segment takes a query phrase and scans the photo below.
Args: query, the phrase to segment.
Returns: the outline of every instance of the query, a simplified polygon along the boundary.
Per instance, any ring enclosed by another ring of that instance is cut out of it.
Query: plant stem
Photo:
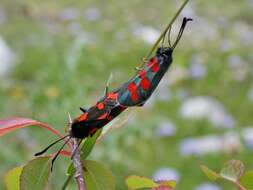
[[[77,139],[73,138],[73,144],[72,155],[74,150],[75,152],[73,156],[73,164],[75,168],[75,174],[74,176],[76,180],[77,186],[78,184],[78,189],[81,190],[87,190],[85,184],[82,165],[80,154],[80,152],[78,148],[78,144]]]
[[[146,60],[150,57],[153,52],[157,47],[163,38],[166,34],[169,29],[169,27],[170,29],[172,25],[181,12],[188,2],[190,0],[185,0],[182,5],[181,5],[179,9],[171,20],[170,22],[165,29],[161,34],[155,43],[150,50],[143,59]],[[143,62],[140,67],[141,68],[143,66],[144,62]]]
[[[240,190],[248,190],[246,188],[242,186],[239,182],[235,182],[235,184],[238,188]]]

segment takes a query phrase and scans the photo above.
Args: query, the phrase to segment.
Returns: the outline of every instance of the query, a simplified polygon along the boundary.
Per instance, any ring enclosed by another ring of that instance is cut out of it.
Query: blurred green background
[[[114,172],[118,190],[128,189],[123,182],[126,176],[133,174],[159,178],[167,177],[178,179],[178,190],[206,190],[208,186],[217,189],[234,190],[228,183],[210,184],[200,169],[200,164],[204,164],[217,171],[224,162],[232,158],[242,160],[248,169],[252,169],[253,143],[252,120],[253,110],[253,24],[253,0],[215,0],[211,1],[191,0],[175,24],[173,35],[177,33],[183,15],[195,19],[189,24],[174,54],[174,63],[150,101],[142,108],[134,109],[128,121],[123,127],[108,134],[104,140],[95,147],[90,158],[103,162]],[[141,60],[180,5],[181,1],[173,0],[131,0],[127,1],[121,0],[90,0],[76,1],[0,0],[0,119],[16,116],[31,118],[48,123],[63,133],[69,111],[73,117],[80,115],[79,106],[87,107],[93,104],[102,96],[107,79],[112,72],[113,76],[110,88],[116,88],[134,74],[134,67],[140,64]],[[22,164],[33,158],[33,155],[56,138],[47,131],[34,127],[20,130],[0,138],[0,172],[1,178],[8,169]],[[48,189],[59,189],[65,179],[65,169],[70,160],[62,157],[57,161]],[[114,121],[115,125],[130,114],[126,112],[119,121]],[[68,189],[76,189],[73,181]],[[4,188],[1,181],[0,189]]]

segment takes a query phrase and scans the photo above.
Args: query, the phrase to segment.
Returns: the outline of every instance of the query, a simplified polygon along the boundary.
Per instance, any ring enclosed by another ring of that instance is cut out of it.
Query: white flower
[[[157,170],[153,176],[153,178],[155,181],[166,180],[174,180],[178,182],[180,178],[180,174],[179,173],[176,169],[172,168],[161,168]]]
[[[61,11],[60,15],[60,19],[64,20],[65,21],[75,20],[76,19],[80,16],[78,10],[74,8],[68,8],[64,9],[63,11]]]
[[[136,25],[138,26],[134,26],[134,30],[133,33],[136,37],[141,39],[147,43],[150,44],[154,44],[154,43],[158,38],[160,34],[160,31],[157,30],[151,27],[147,26]]]
[[[230,128],[234,127],[235,123],[234,119],[231,115],[227,113],[223,105],[213,98],[209,97],[201,96],[197,97],[190,98],[183,102],[183,103],[180,109],[180,113],[183,118],[190,119],[206,119],[210,122],[217,127]]]
[[[189,72],[191,77],[196,78],[196,79],[201,78],[205,76],[207,71],[205,66],[203,64],[195,62],[194,62],[190,65]]]
[[[174,124],[173,122],[172,124],[172,122],[168,120],[166,121],[161,122],[157,128],[157,132],[158,136],[163,137],[171,136],[175,134],[176,132],[176,128]]]
[[[222,41],[221,39],[220,45],[220,49],[225,52],[229,51],[234,48],[235,45],[233,41],[232,40],[224,39]]]
[[[185,156],[192,155],[201,155],[214,152],[220,151],[221,148],[220,145],[221,140],[220,137],[216,136],[206,136],[208,137],[192,138],[187,138],[182,141],[180,145],[180,153]]]
[[[196,186],[195,190],[221,190],[220,187],[214,184],[210,183],[204,183],[202,184],[200,184],[197,188]]]
[[[238,55],[230,55],[228,58],[228,62],[231,69],[238,69],[244,66],[245,64],[242,60],[240,56]]]
[[[247,146],[253,150],[253,128],[251,127],[243,129],[242,134],[242,136]]]
[[[89,21],[95,21],[101,18],[101,14],[98,8],[94,7],[90,8],[85,11],[85,18]]]
[[[14,54],[11,50],[7,45],[3,38],[0,35],[0,77],[2,77],[8,75],[8,74],[13,66],[15,58]]]
[[[237,151],[241,148],[241,144],[239,136],[235,133],[229,132],[227,134],[226,132],[223,136],[219,136],[211,135],[202,137],[194,138],[187,138],[182,141],[180,145],[180,153],[185,156],[194,155],[202,155],[212,153],[225,152],[230,153],[236,151]]]

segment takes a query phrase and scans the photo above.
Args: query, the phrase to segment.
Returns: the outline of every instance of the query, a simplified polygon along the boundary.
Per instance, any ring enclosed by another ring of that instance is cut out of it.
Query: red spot
[[[112,120],[113,118],[113,116],[108,116],[108,120]]]
[[[113,99],[113,100],[117,99],[118,93],[114,93],[112,92],[108,94],[107,97],[109,99]]]
[[[102,115],[98,117],[98,120],[105,119],[106,118],[108,114],[106,113],[102,114]]]
[[[133,102],[136,102],[138,100],[138,96],[137,89],[138,88],[136,84],[133,82],[132,82],[128,85],[128,89],[131,95],[131,98]]]
[[[159,61],[156,59],[158,58],[154,57],[152,58],[151,58],[149,62],[146,64],[148,66],[146,67],[150,67]]]
[[[146,71],[145,70],[141,70],[140,72],[139,70],[139,74],[140,78],[141,78],[145,77],[146,73]]]
[[[92,128],[90,132],[92,134],[94,134],[97,130],[97,128]]]
[[[105,109],[104,108],[105,106],[103,102],[101,102],[96,105],[99,110]]]
[[[158,62],[157,62],[153,64],[151,68],[152,72],[157,72],[159,70],[160,66]]]
[[[157,72],[159,70],[160,66],[158,62],[158,59],[155,57],[151,59],[150,60],[147,64],[147,67],[151,67],[152,72]]]
[[[147,78],[146,75],[146,71],[145,70],[141,70],[139,73],[139,77],[142,79],[140,85],[142,88],[142,89],[147,90],[150,88],[150,82]]]
[[[141,84],[142,89],[147,90],[150,88],[150,82],[147,78],[143,78],[141,81],[140,86]]]
[[[76,119],[80,122],[81,121],[82,121],[86,120],[88,115],[88,112],[87,112],[83,114]]]

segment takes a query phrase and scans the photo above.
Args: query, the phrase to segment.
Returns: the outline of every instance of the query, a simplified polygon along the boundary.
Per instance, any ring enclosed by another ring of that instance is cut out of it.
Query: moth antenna
[[[172,47],[170,48],[174,49],[177,45],[181,38],[186,25],[188,21],[192,21],[193,19],[192,18],[188,18],[184,17],[183,20],[182,24],[180,28],[179,33]]]
[[[66,141],[61,147],[53,158],[51,162],[51,173],[53,170],[54,163],[56,159],[57,158],[64,147],[69,141],[71,138],[70,136]]]
[[[169,47],[172,47],[171,42],[171,31],[172,27],[171,26],[168,30],[168,39]]]
[[[44,153],[50,148],[57,143],[61,141],[67,137],[70,136],[69,134],[55,141],[49,145],[44,149],[41,151],[35,154],[34,155],[34,156],[38,156],[43,154]]]
[[[165,34],[162,38],[161,45],[162,49],[164,47],[164,43],[166,36]]]

